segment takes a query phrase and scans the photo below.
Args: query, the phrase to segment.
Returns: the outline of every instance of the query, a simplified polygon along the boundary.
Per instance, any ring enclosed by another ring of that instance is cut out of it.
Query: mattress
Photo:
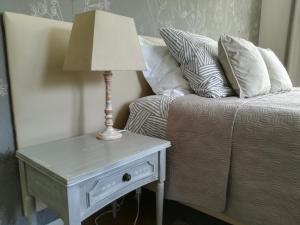
[[[137,100],[130,104],[129,109],[130,109],[130,113],[125,129],[137,133],[158,138],[167,139],[166,134],[168,113],[170,104],[177,98],[176,96],[154,95],[153,96],[149,96],[137,99]]]

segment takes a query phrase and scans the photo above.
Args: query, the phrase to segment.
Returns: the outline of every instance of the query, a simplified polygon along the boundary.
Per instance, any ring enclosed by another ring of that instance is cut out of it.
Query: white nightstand
[[[20,149],[17,153],[19,161],[22,193],[24,214],[30,218],[36,212],[35,200],[37,199],[43,202],[64,220],[65,225],[80,225],[83,220],[103,207],[129,192],[154,181],[157,181],[157,204],[157,225],[162,225],[164,189],[166,148],[170,147],[170,142],[163,140],[126,132],[121,139],[110,141],[100,141],[95,138],[95,134],[90,134],[82,136]]]

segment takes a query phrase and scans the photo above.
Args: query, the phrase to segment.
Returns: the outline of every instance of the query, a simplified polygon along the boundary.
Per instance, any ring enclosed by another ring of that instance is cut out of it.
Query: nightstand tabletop
[[[38,170],[50,174],[54,178],[67,185],[72,185],[87,179],[96,175],[104,173],[109,170],[154,153],[166,148],[170,147],[170,142],[165,140],[145,136],[128,132],[124,132],[121,139],[110,141],[101,141],[96,138],[96,134],[94,133],[72,138],[57,141],[28,147],[21,149],[17,151],[17,157]]]

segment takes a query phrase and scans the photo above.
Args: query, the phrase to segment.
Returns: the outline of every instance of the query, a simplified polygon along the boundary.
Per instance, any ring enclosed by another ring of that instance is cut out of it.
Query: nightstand
[[[141,135],[125,132],[122,138],[114,141],[98,141],[95,134],[90,134],[39,145],[28,147],[17,151],[17,155],[19,163],[24,215],[30,217],[35,214],[36,208],[35,203],[37,199],[43,202],[63,219],[65,225],[80,225],[81,221],[105,206],[124,195],[134,190],[152,182],[157,181],[156,201],[157,225],[162,225],[165,172],[166,149],[170,146],[170,142],[155,138],[148,137]]]

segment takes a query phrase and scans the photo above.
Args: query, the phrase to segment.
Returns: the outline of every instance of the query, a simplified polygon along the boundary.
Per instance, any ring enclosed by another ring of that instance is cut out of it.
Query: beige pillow
[[[242,98],[252,97],[269,93],[271,86],[267,68],[265,63],[257,47],[250,42],[240,38],[234,37],[228,35],[224,35],[220,37],[218,49],[219,53],[219,59],[225,71],[225,75],[226,75],[233,88],[238,95]]]
[[[267,67],[270,79],[271,85],[271,93],[290,91],[293,89],[293,86],[287,71],[273,51],[269,49],[258,48],[260,53],[262,56]]]

